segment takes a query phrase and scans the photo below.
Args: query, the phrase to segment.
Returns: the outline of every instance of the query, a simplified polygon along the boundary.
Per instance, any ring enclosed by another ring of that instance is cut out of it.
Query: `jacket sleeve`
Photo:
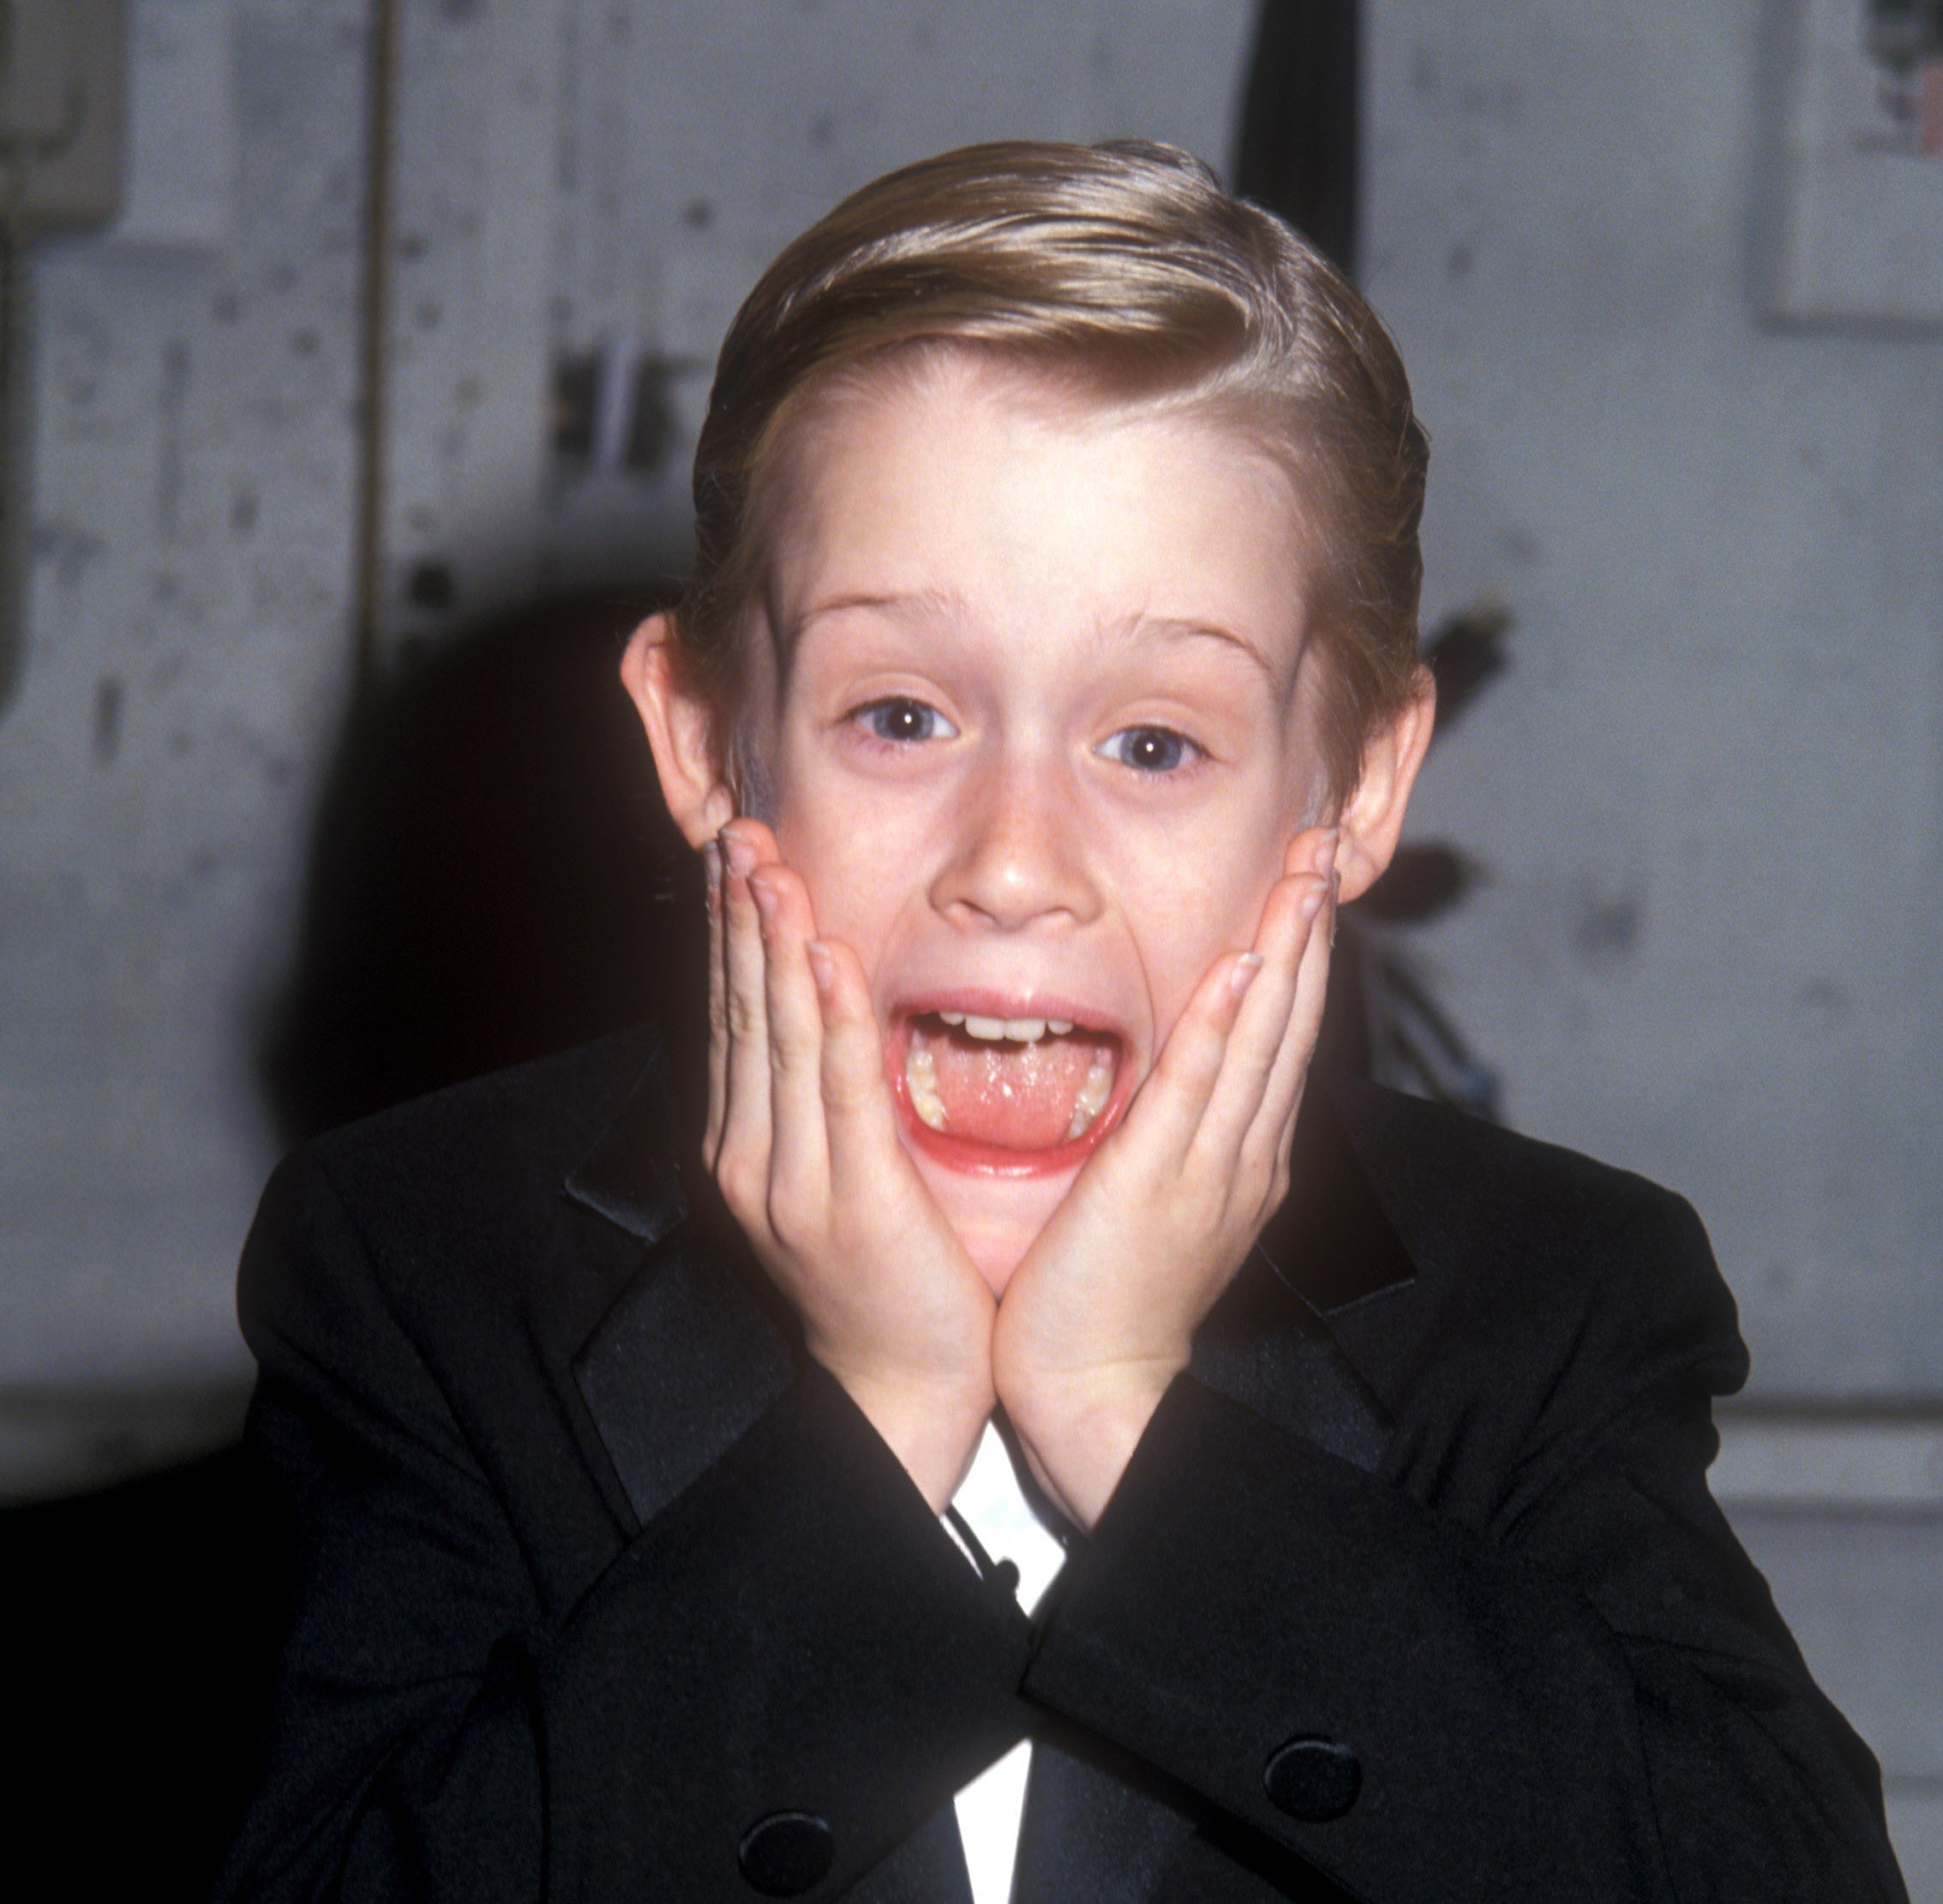
[[[298,1159],[272,1180],[245,1255],[240,1306],[261,1373],[248,1434],[287,1527],[291,1600],[259,1793],[219,1887],[222,1897],[277,1900],[748,1899],[760,1889],[818,1899],[837,1895],[945,1803],[957,1786],[1018,1736],[1026,1629],[965,1565],[893,1457],[835,1381],[812,1367],[711,1468],[617,1551],[569,1612],[549,1619],[504,1511],[426,1363],[391,1312],[324,1167]]]
[[[1367,1904],[1650,1900],[1668,1904],[1901,1904],[1874,1760],[1818,1691],[1705,1486],[1721,1343],[1695,1342],[1692,1304],[1651,1307],[1663,1291],[1720,1286],[1697,1220],[1677,1198],[1661,1197],[1602,1294],[1607,1318],[1582,1326],[1487,1516],[1443,1511],[1436,1468],[1396,1445],[1382,1472],[1367,1474],[1184,1375],[1168,1391],[1085,1551],[1070,1564],[1024,1682],[1029,1695],[1181,1781],[1243,1830],[1292,1892],[1316,1870]]]

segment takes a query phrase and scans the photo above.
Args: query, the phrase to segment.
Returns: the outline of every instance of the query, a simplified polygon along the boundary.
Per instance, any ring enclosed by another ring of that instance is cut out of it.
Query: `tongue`
[[[969,1140],[1016,1150],[1046,1150],[1067,1140],[1082,1089],[1094,1062],[1112,1066],[1115,1042],[1109,1037],[1050,1035],[1033,1043],[975,1040],[963,1033],[912,1025],[913,1046],[931,1053],[949,1134]]]

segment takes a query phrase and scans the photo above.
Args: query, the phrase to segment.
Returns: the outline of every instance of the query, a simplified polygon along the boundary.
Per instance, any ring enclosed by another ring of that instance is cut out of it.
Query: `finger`
[[[711,1168],[718,1151],[726,1110],[728,1043],[725,948],[723,915],[723,856],[720,844],[711,839],[703,848],[708,937],[709,1099],[704,1154]]]
[[[759,868],[749,880],[765,941],[767,1028],[771,1069],[772,1198],[822,1199],[827,1194],[827,1159],[820,1077],[823,1031],[821,1010],[807,950],[815,928],[807,891],[795,874],[778,864]]]
[[[809,954],[819,992],[823,1028],[820,1078],[832,1199],[869,1194],[882,1184],[884,1163],[898,1148],[895,1105],[885,1070],[883,1042],[861,964],[849,946],[831,940],[813,944]]]
[[[1197,1152],[1226,1175],[1232,1174],[1244,1138],[1259,1112],[1283,1048],[1287,1024],[1297,991],[1298,969],[1325,884],[1323,877],[1333,868],[1340,829],[1332,826],[1308,830],[1292,838],[1285,854],[1284,876],[1268,892],[1252,950],[1262,961],[1261,975],[1240,1005],[1220,1073],[1193,1144]]]
[[[720,833],[725,859],[723,895],[726,1030],[725,1115],[718,1156],[736,1152],[751,1177],[767,1175],[771,1142],[771,1064],[768,1042],[765,965],[759,917],[747,878],[759,862],[749,831],[739,821]]]
[[[1291,1018],[1299,990],[1299,971],[1328,894],[1328,883],[1311,871],[1278,882],[1266,904],[1255,950],[1263,961],[1260,975],[1242,1001],[1218,1078],[1193,1144],[1196,1151],[1226,1174],[1232,1173],[1244,1141],[1261,1113],[1276,1073],[1288,1055]]]
[[[1244,1162],[1257,1165],[1265,1159],[1270,1167],[1286,1152],[1321,1030],[1325,1006],[1339,899],[1338,880],[1332,872],[1303,953],[1286,1030],[1264,1094],[1259,1116],[1244,1144]]]
[[[1251,952],[1219,958],[1200,982],[1169,1034],[1154,1068],[1137,1091],[1124,1124],[1118,1154],[1136,1154],[1137,1169],[1177,1170],[1190,1148],[1218,1079],[1237,1015],[1263,965],[1260,953]]]
[[[752,867],[783,862],[783,855],[772,830],[765,823],[745,814],[738,814],[724,826],[721,834],[725,842],[733,838],[745,843],[752,856]]]

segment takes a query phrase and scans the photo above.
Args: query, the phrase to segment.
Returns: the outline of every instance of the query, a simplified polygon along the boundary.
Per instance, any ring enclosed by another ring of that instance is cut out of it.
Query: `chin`
[[[909,1146],[915,1165],[954,1231],[995,1297],[1002,1297],[1016,1270],[1070,1186],[1077,1167],[1062,1172],[1018,1177],[979,1175],[950,1167],[914,1146]]]

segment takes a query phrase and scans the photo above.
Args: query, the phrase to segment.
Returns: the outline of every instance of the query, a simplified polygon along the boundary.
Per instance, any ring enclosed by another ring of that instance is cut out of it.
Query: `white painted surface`
[[[1515,666],[1431,761],[1415,819],[1420,834],[1448,833],[1490,864],[1492,882],[1425,947],[1459,1019],[1507,1079],[1509,1116],[1520,1127],[1642,1171],[1693,1198],[1741,1302],[1759,1390],[1772,1395],[1935,1393],[1943,1361],[1943,962],[1935,954],[1943,874],[1943,343],[1763,332],[1748,281],[1759,10],[1756,0],[1588,9],[1556,0],[1419,0],[1372,8],[1369,285],[1402,343],[1434,441],[1427,534],[1429,615],[1488,596],[1511,608]]]
[[[1806,1418],[1730,1416],[1720,1423],[1721,1449],[1708,1476],[1712,1493],[1729,1511],[1817,1510],[1943,1515],[1943,1419],[1830,1420]]]
[[[243,1373],[231,1295],[236,1253],[274,1149],[253,1075],[257,1017],[288,958],[315,772],[341,710],[347,655],[360,159],[364,101],[361,0],[236,0],[234,140],[248,186],[224,246],[155,249],[103,235],[40,247],[33,282],[36,406],[27,657],[21,691],[0,721],[0,1388],[159,1383]]]
[[[132,40],[129,66],[129,141],[122,207],[112,232],[125,242],[168,245],[220,245],[229,237],[235,188],[234,30],[236,0],[128,0],[126,29]]]

